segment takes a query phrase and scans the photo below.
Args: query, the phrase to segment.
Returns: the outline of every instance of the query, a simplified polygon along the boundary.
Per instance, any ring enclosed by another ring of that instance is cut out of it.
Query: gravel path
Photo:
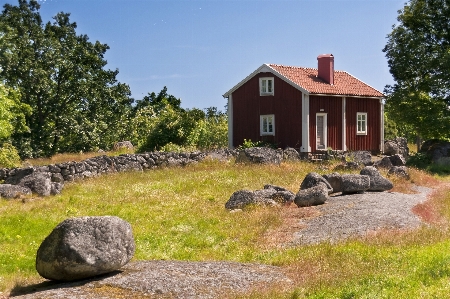
[[[419,227],[422,223],[418,216],[412,212],[412,208],[416,205],[425,201],[432,189],[424,187],[416,187],[418,194],[405,194],[393,192],[367,192],[362,194],[340,195],[332,197],[323,205],[314,207],[320,211],[321,215],[311,219],[305,220],[301,220],[301,224],[307,226],[294,234],[294,238],[290,245],[300,245],[313,244],[325,241],[333,243],[350,237],[363,236],[369,232],[381,229],[413,229]]]

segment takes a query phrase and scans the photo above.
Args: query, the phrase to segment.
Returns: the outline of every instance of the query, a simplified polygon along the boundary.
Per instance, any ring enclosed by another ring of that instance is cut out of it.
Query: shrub
[[[10,168],[19,166],[21,164],[21,160],[19,155],[18,152],[15,147],[8,143],[4,143],[2,147],[0,149],[0,167],[5,167]]]

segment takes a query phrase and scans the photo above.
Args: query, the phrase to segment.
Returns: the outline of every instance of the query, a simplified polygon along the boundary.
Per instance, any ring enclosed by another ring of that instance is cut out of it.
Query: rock
[[[420,152],[426,154],[431,158],[432,162],[436,163],[438,161],[442,158],[445,157],[450,157],[450,142],[436,139],[431,139],[433,140],[429,140],[425,141],[421,148]]]
[[[391,160],[387,155],[386,157],[384,157],[380,160],[379,160],[374,163],[374,167],[379,168],[384,168],[389,169],[393,166]]]
[[[337,170],[354,170],[361,169],[363,164],[361,164],[357,162],[347,161],[349,162],[344,162],[344,164],[337,165],[334,169]]]
[[[252,148],[248,148],[240,151],[236,159],[236,163],[248,163],[273,164],[280,164],[282,159],[282,151],[266,147],[254,147]]]
[[[390,156],[389,159],[391,162],[393,166],[404,166],[406,165],[406,161],[404,157],[400,154],[397,154]]]
[[[394,139],[390,140],[386,140],[384,146],[384,154],[388,156],[399,154],[406,158],[407,157],[409,156],[409,150],[407,142],[407,139],[402,137],[397,137]]]
[[[273,189],[277,191],[290,191],[282,187],[274,185],[269,184],[265,184],[267,185],[264,185],[264,189]]]
[[[342,192],[342,179],[340,174],[336,172],[333,173],[324,175],[323,174],[323,178],[327,180],[327,181],[330,185],[332,187],[333,191],[332,193],[335,193]]]
[[[294,202],[298,207],[304,207],[324,204],[328,198],[329,188],[325,183],[321,182],[314,186],[307,189],[300,189],[295,197]]]
[[[300,155],[298,151],[296,149],[288,147],[283,152],[283,159],[291,161],[295,161],[300,160]]]
[[[130,141],[122,141],[120,142],[116,142],[113,147],[114,151],[117,151],[123,149],[132,150],[134,147]]]
[[[410,177],[408,169],[406,166],[394,166],[388,170],[388,176],[395,176],[404,178],[409,179]]]
[[[317,173],[313,172],[309,173],[308,173],[302,182],[300,188],[300,190],[304,190],[319,185],[317,184],[322,183],[327,187],[328,191],[328,194],[332,193],[333,189],[331,185],[329,184],[327,180]]]
[[[294,201],[295,197],[295,195],[293,192],[286,190],[288,191],[278,191],[271,196],[271,199],[275,201],[276,203],[285,204],[290,204]]]
[[[341,176],[342,180],[342,194],[362,193],[370,188],[370,177],[366,175],[346,174],[345,174]]]
[[[50,173],[42,172],[35,172],[31,174],[22,178],[19,183],[18,185],[21,186],[29,188],[32,192],[36,193],[41,196],[49,196],[51,193],[51,177]]]
[[[277,204],[272,198],[272,196],[278,192],[274,189],[264,189],[262,190],[258,190],[254,191],[255,197],[255,202],[256,204],[273,206]]]
[[[362,175],[366,175],[370,177],[370,187],[367,191],[385,191],[389,190],[393,188],[393,185],[391,181],[386,178],[384,178],[376,168],[371,166],[367,166],[361,170],[360,174]]]
[[[52,173],[51,176],[51,181],[54,182],[63,183],[64,181],[64,179],[61,173]]]
[[[225,207],[227,210],[241,209],[251,204],[255,204],[256,202],[256,197],[253,191],[245,190],[240,190],[233,193],[228,201],[226,202]]]
[[[45,239],[40,246],[37,252],[36,261],[36,269],[41,276],[47,279],[61,281],[70,281],[83,279],[111,272],[117,270],[121,267],[129,262],[133,256],[135,251],[135,245],[131,227],[129,223],[115,216],[100,216],[96,217],[83,217],[67,219],[59,224]]]
[[[16,185],[25,177],[33,173],[35,168],[29,167],[26,168],[20,168],[14,169],[9,172],[9,174],[8,178],[6,178],[4,183],[7,184]]]
[[[29,188],[16,185],[6,184],[0,184],[0,197],[7,199],[19,198],[23,196],[28,196],[32,194],[31,190]]]
[[[373,165],[371,152],[367,151],[353,151],[355,152],[351,152],[347,153],[346,157],[351,161],[348,162],[355,162],[359,164],[363,164],[366,166]]]
[[[64,185],[63,183],[59,182],[52,182],[51,185],[51,189],[50,194],[52,195],[56,195],[61,193],[63,189]]]

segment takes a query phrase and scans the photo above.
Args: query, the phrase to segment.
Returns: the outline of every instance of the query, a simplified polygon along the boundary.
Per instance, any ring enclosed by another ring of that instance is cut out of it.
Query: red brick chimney
[[[334,84],[334,56],[331,54],[322,54],[317,57],[318,63],[318,77],[328,83],[332,85]]]

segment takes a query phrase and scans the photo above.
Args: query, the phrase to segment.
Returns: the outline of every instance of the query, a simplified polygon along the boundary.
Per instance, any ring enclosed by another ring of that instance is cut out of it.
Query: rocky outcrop
[[[370,177],[366,175],[349,174],[345,174],[341,176],[342,180],[342,194],[362,193],[366,191],[370,188]]]
[[[117,270],[129,262],[133,256],[135,251],[135,244],[132,232],[131,225],[127,222],[115,216],[101,216],[99,217],[81,217],[68,219],[62,222],[47,236],[38,249],[36,259],[36,269],[41,276],[47,279],[61,281],[70,281],[83,279],[111,272]]]
[[[370,180],[370,186],[368,190],[369,191],[385,191],[389,190],[393,188],[393,185],[391,181],[386,178],[384,178],[376,168],[371,166],[367,166],[361,170],[360,173],[361,175],[365,175],[369,176]]]
[[[304,189],[299,190],[295,197],[294,202],[298,207],[303,207],[319,205],[324,204],[328,198],[329,191],[329,187],[323,182],[319,182],[318,184],[310,188]]]
[[[239,153],[236,159],[236,163],[248,163],[269,164],[280,164],[283,158],[283,152],[281,149],[277,150],[271,148],[265,147],[254,147],[250,148],[247,148],[243,150],[239,151]]]

